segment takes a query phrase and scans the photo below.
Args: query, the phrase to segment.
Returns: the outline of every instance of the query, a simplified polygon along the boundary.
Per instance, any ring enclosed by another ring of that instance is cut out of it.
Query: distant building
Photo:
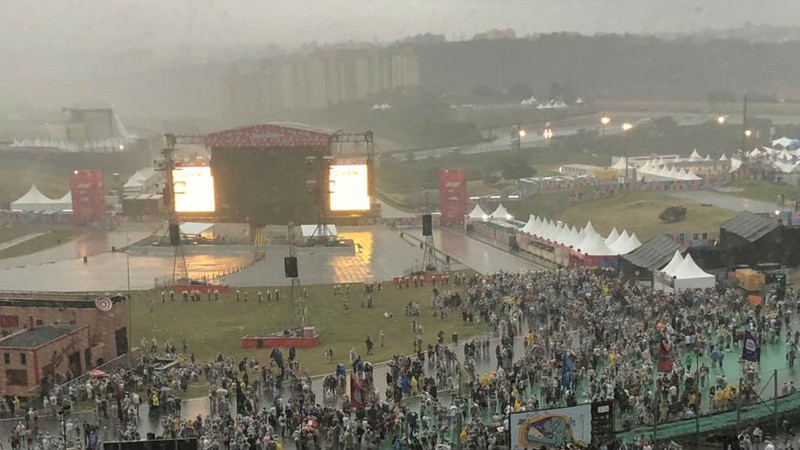
[[[293,111],[323,108],[335,104],[366,99],[377,94],[418,87],[420,79],[420,66],[416,53],[410,48],[391,48],[368,47],[364,48],[343,48],[318,50],[302,55],[287,55],[259,61],[251,61],[237,65],[223,81],[229,102],[228,107],[229,113],[240,116],[252,116],[268,112]]]
[[[118,296],[108,300],[112,306],[107,312],[97,308],[97,295],[37,293],[0,293],[0,350],[4,363],[0,368],[0,392],[6,395],[16,395],[26,397],[36,397],[44,390],[127,353],[129,348],[129,317],[127,304],[113,304],[122,298]]]
[[[492,29],[485,32],[476,34],[473,38],[473,40],[488,40],[511,39],[516,39],[516,34],[515,30],[509,28],[507,29]]]
[[[0,388],[4,394],[21,397],[39,397],[43,381],[47,386],[58,375],[66,377],[81,374],[84,368],[92,367],[89,329],[88,325],[35,326],[31,323],[28,328],[1,339],[0,340],[0,352],[3,356],[3,369],[0,375]],[[81,360],[88,357],[87,361]]]
[[[66,117],[65,124],[46,124],[48,138],[17,139],[5,145],[0,145],[0,150],[5,151],[30,152],[76,152],[113,153],[129,151],[149,151],[150,145],[146,139],[141,139],[135,134],[129,132],[120,118],[111,108],[66,108],[62,110]]]

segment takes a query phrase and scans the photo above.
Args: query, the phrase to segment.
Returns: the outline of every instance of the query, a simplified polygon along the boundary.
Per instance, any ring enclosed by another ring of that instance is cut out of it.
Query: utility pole
[[[747,168],[748,159],[747,138],[748,123],[747,120],[747,96],[745,92],[743,99],[743,117],[741,133],[741,146],[743,154],[743,160],[745,168]]]

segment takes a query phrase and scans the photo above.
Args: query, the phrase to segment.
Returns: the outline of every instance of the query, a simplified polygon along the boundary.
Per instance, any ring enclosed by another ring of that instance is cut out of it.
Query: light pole
[[[542,134],[545,140],[549,142],[552,138],[554,134],[552,129],[551,126],[550,122],[545,122],[545,127]]]
[[[127,243],[126,250],[126,261],[127,283],[127,298],[126,302],[128,303],[128,348],[129,362],[130,360],[130,355],[132,348],[132,308],[131,283],[130,260],[130,238],[129,233],[126,233],[126,239]]]
[[[626,122],[621,125],[621,128],[623,132],[623,138],[626,144],[624,158],[625,156],[625,183],[628,184],[629,172],[628,155],[629,151],[627,147],[627,135],[629,131],[633,128],[632,124]]]
[[[521,139],[527,135],[526,131],[520,126],[522,125],[518,125],[517,128],[516,139],[517,137],[517,143],[516,148],[517,146],[517,151],[521,151]]]
[[[604,116],[600,118],[601,128],[601,137],[603,137],[604,139],[606,126],[611,122],[611,118],[607,116]]]

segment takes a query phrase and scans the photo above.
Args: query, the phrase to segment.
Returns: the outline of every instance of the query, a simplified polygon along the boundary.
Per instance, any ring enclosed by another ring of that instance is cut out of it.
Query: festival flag
[[[670,345],[666,341],[662,341],[660,347],[660,353],[658,363],[658,371],[663,373],[667,373],[672,372],[674,363],[671,353]]]
[[[757,340],[753,335],[751,331],[747,330],[744,335],[743,345],[742,350],[742,359],[747,361],[754,362],[760,362],[760,347]]]
[[[569,390],[571,387],[571,375],[574,365],[574,360],[569,352],[565,352],[562,370],[562,385],[565,390]]]
[[[366,394],[365,390],[355,376],[351,376],[350,381],[350,389],[351,393],[350,398],[350,406],[357,408],[361,408],[364,407],[366,400]]]

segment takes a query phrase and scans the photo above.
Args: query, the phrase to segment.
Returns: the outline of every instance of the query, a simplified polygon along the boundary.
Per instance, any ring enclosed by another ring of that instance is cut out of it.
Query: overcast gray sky
[[[191,63],[203,63],[205,57],[234,59],[252,55],[254,50],[272,43],[288,49],[312,41],[322,44],[352,40],[385,42],[420,33],[445,34],[448,39],[471,38],[475,33],[494,28],[514,28],[519,35],[560,31],[634,33],[686,32],[707,28],[735,28],[748,21],[756,24],[797,25],[796,17],[800,17],[800,0],[355,0],[0,0],[0,62],[4,66],[0,74],[0,110],[14,110],[20,107],[53,108],[84,101],[117,101],[124,107],[123,94],[138,97],[136,90],[178,83],[166,91],[181,90],[182,81],[168,71],[184,64],[165,65],[177,56]]]
[[[462,34],[467,37],[490,28],[514,28],[521,34],[556,31],[605,32],[642,32],[689,31],[701,28],[719,28],[736,27],[746,21],[779,25],[796,25],[796,17],[800,16],[800,0],[411,0],[0,0],[0,16],[4,18],[0,37],[6,50],[36,51],[42,57],[60,50],[102,50],[159,47],[163,48],[256,45],[273,42],[279,45],[290,46],[310,41],[333,42],[348,40],[388,40],[423,32],[444,33],[451,39]]]

